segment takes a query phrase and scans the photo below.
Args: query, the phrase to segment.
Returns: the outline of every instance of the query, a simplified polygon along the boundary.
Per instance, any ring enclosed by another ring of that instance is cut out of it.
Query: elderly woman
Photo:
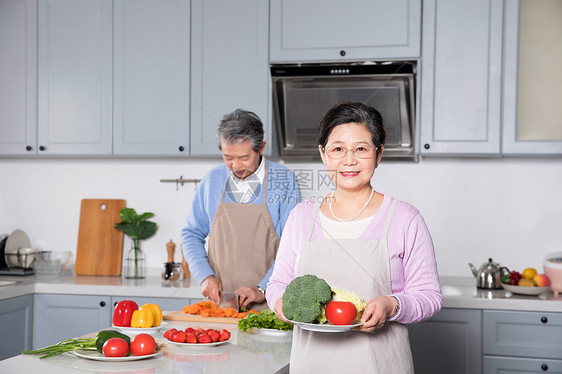
[[[380,162],[384,149],[385,134],[380,113],[375,109],[359,103],[350,102],[337,105],[329,110],[321,122],[318,148],[323,162],[336,187],[321,203],[301,203],[291,212],[282,237],[274,269],[266,293],[268,304],[281,320],[286,320],[282,311],[282,297],[286,287],[294,278],[306,274],[313,274],[325,280],[330,286],[354,291],[368,303],[361,317],[362,326],[345,333],[308,331],[295,326],[290,366],[293,373],[334,372],[339,369],[371,373],[414,373],[406,324],[429,318],[440,311],[442,300],[432,240],[424,221],[417,208],[378,191],[371,185],[371,179]]]
[[[182,232],[183,252],[193,274],[201,286],[201,294],[220,303],[221,291],[234,291],[239,295],[241,305],[256,309],[267,308],[264,294],[272,269],[280,238],[290,211],[300,200],[300,191],[294,174],[285,167],[266,160],[263,154],[265,146],[263,125],[257,114],[241,109],[225,115],[221,121],[217,133],[217,141],[224,163],[210,170],[204,177],[195,195],[191,209]],[[208,253],[204,246],[208,237]]]

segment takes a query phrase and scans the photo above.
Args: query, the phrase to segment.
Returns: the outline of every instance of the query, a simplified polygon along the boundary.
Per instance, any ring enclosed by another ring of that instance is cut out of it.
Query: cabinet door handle
[[[544,325],[545,324],[548,322],[548,318],[544,316],[541,317],[541,321]]]
[[[42,145],[39,147],[40,152],[41,151],[45,151],[46,147]]]
[[[342,56],[342,57],[346,55],[346,51],[345,50],[341,50],[340,52],[340,56]]]
[[[28,145],[27,144],[26,149],[27,151],[31,151],[33,149],[32,146]]]
[[[548,365],[546,364],[542,364],[541,367],[542,370],[544,371],[548,371]]]
[[[430,145],[426,143],[424,146],[425,149],[430,149]]]
[[[102,301],[98,304],[102,307],[105,307],[106,303],[105,301]]]
[[[182,152],[185,150],[184,146],[179,146],[179,151]]]

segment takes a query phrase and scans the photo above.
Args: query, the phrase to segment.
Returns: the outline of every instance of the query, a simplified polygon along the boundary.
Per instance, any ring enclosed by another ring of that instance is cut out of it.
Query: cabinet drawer
[[[483,374],[487,374],[520,373],[548,373],[552,374],[557,373],[562,373],[562,360],[535,359],[507,357],[500,357],[484,356]]]
[[[560,359],[562,355],[562,313],[525,312],[503,311],[484,311],[483,326],[483,342],[484,354],[523,357],[549,358]]]

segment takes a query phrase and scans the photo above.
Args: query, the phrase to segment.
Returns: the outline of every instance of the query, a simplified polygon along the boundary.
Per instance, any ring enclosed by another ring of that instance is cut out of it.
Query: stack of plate
[[[34,250],[31,249],[30,241],[28,236],[24,231],[17,229],[12,232],[5,240],[4,249],[4,258],[8,268],[29,268],[34,259]]]

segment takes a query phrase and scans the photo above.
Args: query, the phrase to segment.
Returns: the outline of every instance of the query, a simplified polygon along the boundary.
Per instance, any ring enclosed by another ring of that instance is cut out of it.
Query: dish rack
[[[0,260],[0,275],[33,275],[34,271],[32,267],[35,257],[38,252],[34,253],[21,254],[17,253],[5,253]]]

